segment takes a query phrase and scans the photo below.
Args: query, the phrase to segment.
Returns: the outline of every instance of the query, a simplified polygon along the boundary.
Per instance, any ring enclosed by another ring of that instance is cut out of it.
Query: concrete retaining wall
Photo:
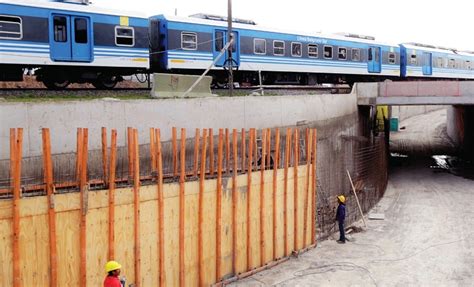
[[[392,117],[398,117],[400,122],[414,116],[425,114],[434,111],[442,109],[446,109],[449,107],[447,106],[392,106],[391,108],[392,113]]]
[[[0,108],[0,159],[6,159],[9,155],[9,128],[20,127],[25,129],[24,157],[41,155],[41,128],[46,127],[51,129],[52,138],[62,135],[62,140],[52,142],[52,153],[62,153],[71,152],[76,149],[75,133],[77,127],[88,127],[90,135],[100,135],[100,128],[104,126],[108,128],[116,128],[118,132],[119,146],[125,145],[125,128],[131,126],[139,129],[140,143],[148,142],[149,133],[148,128],[153,127],[162,128],[162,140],[169,140],[171,136],[171,127],[176,126],[193,130],[197,128],[257,128],[282,127],[333,119],[357,113],[357,102],[355,94],[329,94],[323,95],[250,97],[229,97],[186,99],[136,100],[130,101],[107,100],[29,103],[1,103]],[[90,149],[99,149],[101,145],[100,136],[90,137]]]

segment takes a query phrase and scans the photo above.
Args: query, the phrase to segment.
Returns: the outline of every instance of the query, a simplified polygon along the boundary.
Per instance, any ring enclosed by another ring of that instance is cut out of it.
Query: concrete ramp
[[[157,73],[153,74],[154,79],[153,89],[152,87],[151,96],[153,98],[179,98],[184,97],[186,91],[195,83],[199,76],[189,75],[182,75],[168,74]],[[213,78],[209,76],[205,76],[194,88],[190,93],[185,96],[188,98],[205,97],[209,97],[213,96],[211,92],[210,87]]]
[[[474,81],[427,81],[405,82],[387,82],[380,83],[357,83],[355,89],[358,99],[358,105],[474,105]]]

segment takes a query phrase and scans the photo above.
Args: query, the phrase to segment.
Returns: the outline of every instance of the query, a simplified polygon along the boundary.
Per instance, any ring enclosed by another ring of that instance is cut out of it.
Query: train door
[[[86,17],[57,14],[53,14],[51,18],[50,41],[50,56],[53,61],[92,62],[92,47],[90,18]]]
[[[368,72],[371,73],[380,73],[381,71],[381,49],[380,47],[370,46],[368,50]]]
[[[423,71],[423,75],[432,75],[432,53],[424,52],[423,55],[423,65],[422,69]]]
[[[221,51],[225,46],[227,42],[227,38],[228,32],[225,30],[215,30],[214,35],[214,42],[213,49],[214,61],[218,57]],[[239,35],[237,31],[233,31],[234,41],[230,48],[231,52],[232,50],[233,67],[240,67],[240,42]],[[214,66],[219,67],[228,66],[228,50],[219,59]]]

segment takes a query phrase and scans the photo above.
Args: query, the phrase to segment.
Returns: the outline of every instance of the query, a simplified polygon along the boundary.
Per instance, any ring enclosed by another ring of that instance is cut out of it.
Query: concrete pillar
[[[453,141],[459,147],[463,154],[471,158],[474,158],[474,152],[473,148],[474,142],[474,106],[453,106],[448,108],[447,119],[447,131],[448,135]]]

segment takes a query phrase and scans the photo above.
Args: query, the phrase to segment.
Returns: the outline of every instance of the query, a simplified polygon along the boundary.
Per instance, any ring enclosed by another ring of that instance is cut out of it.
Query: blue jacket
[[[345,204],[339,204],[338,208],[337,209],[336,220],[339,222],[344,222],[346,215],[346,211]]]

